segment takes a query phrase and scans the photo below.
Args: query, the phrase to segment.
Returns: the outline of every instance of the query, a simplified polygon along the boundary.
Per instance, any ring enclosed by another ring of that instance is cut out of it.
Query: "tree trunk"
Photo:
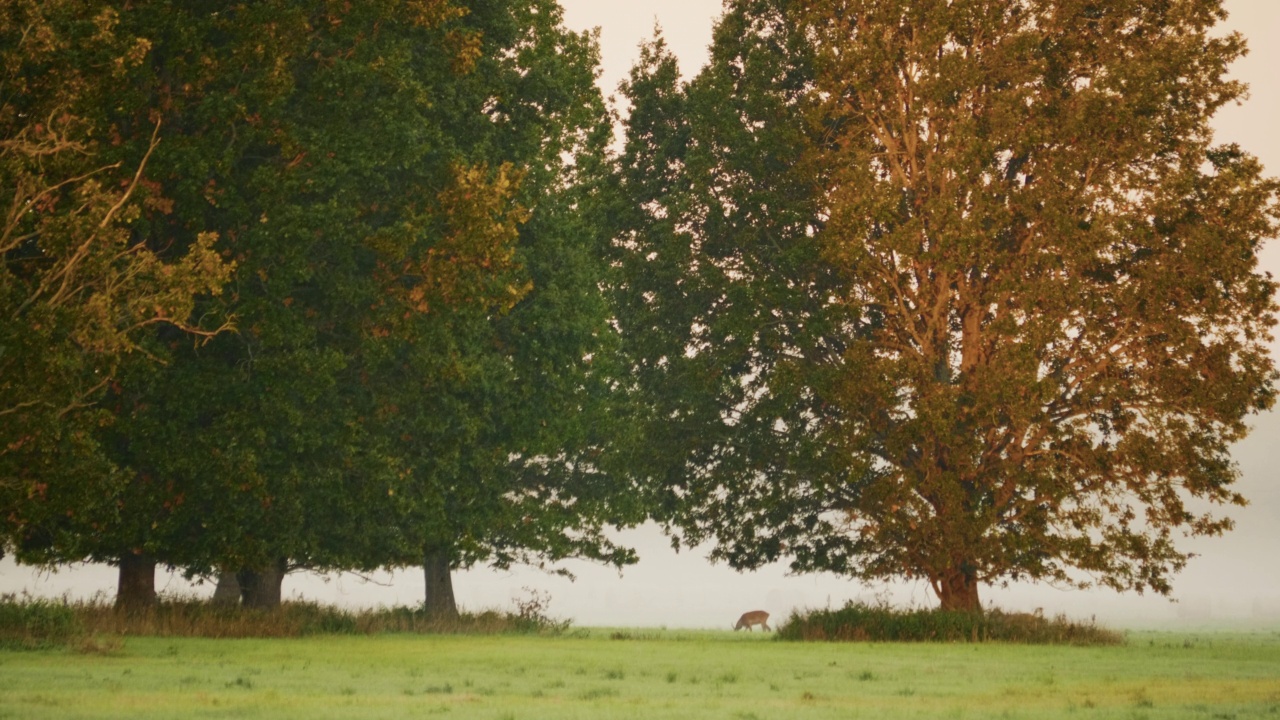
[[[953,569],[932,581],[933,587],[940,600],[942,610],[981,613],[981,606],[979,598],[979,583],[971,569],[963,565],[962,567]]]
[[[156,561],[147,555],[137,555],[129,553],[120,557],[116,607],[132,611],[154,606],[156,600],[155,579]]]
[[[242,595],[236,573],[224,571],[219,573],[217,584],[212,599],[213,604],[226,605],[240,604]]]
[[[240,588],[241,598],[243,606],[249,608],[270,609],[279,607],[282,596],[282,584],[287,566],[287,559],[281,558],[262,569],[243,568],[238,572],[236,578]]]
[[[458,613],[452,583],[450,568],[452,554],[448,548],[428,548],[424,554],[424,574],[426,586],[424,609],[429,616],[447,619],[457,619]]]

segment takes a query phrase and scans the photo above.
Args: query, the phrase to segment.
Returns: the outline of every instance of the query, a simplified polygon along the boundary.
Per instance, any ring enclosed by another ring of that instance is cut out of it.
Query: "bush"
[[[0,595],[0,649],[39,649],[64,645],[84,635],[83,627],[73,608],[66,602],[27,597],[20,599],[12,594]]]
[[[780,640],[809,641],[928,642],[998,642],[1040,644],[1111,645],[1124,643],[1123,634],[1099,626],[1092,620],[1086,623],[1071,621],[1063,615],[1047,619],[1040,614],[1012,613],[996,610],[973,613],[923,609],[897,610],[885,605],[872,605],[851,602],[839,610],[795,611],[776,632]]]

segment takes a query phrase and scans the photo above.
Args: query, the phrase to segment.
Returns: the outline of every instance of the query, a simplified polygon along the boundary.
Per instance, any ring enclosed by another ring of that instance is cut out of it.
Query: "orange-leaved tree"
[[[661,454],[647,470],[666,494],[668,517],[689,541],[715,540],[714,555],[742,568],[788,557],[796,571],[829,571],[865,579],[912,578],[928,581],[945,609],[977,610],[980,586],[1026,579],[1164,593],[1188,557],[1177,536],[1220,534],[1231,524],[1209,506],[1241,503],[1229,447],[1245,435],[1247,415],[1272,405],[1276,373],[1266,348],[1275,313],[1274,282],[1256,266],[1260,244],[1276,232],[1278,184],[1240,147],[1214,144],[1209,122],[1216,110],[1245,92],[1225,74],[1244,49],[1242,38],[1214,31],[1223,14],[1219,0],[1082,2],[1067,0],[739,0],[721,20],[709,65],[685,88],[661,82],[660,61],[638,68],[631,83],[632,114],[629,162],[658,167],[630,183],[635,220],[619,245],[631,310],[621,330],[633,342],[639,395],[649,399],[650,446]]]

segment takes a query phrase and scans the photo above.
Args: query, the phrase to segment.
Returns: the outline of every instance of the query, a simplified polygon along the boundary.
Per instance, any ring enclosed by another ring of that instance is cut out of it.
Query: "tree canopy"
[[[786,557],[795,571],[927,580],[946,609],[977,610],[980,585],[1026,579],[1164,593],[1187,558],[1178,536],[1220,534],[1231,526],[1219,506],[1243,503],[1229,447],[1246,435],[1248,414],[1272,406],[1276,371],[1268,354],[1276,284],[1256,267],[1259,245],[1280,226],[1280,187],[1244,149],[1214,140],[1208,121],[1246,90],[1226,75],[1244,40],[1217,32],[1221,0],[728,0],[704,71],[685,85],[660,37],[646,47],[623,90],[631,105],[621,157],[611,156],[612,118],[597,87],[598,38],[566,30],[556,1],[416,0],[135,3],[15,0],[0,15],[0,395],[0,548],[28,562],[108,561],[120,565],[122,589],[145,601],[157,562],[202,575],[237,570],[255,598],[284,570],[424,566],[430,610],[455,613],[450,569],[586,557],[620,566],[635,559],[606,532],[654,513],[681,542],[714,541],[713,556],[743,569]]]
[[[227,320],[195,315],[198,297],[218,292],[233,266],[215,253],[216,234],[201,233],[179,249],[149,243],[136,232],[140,217],[160,201],[147,182],[148,165],[162,138],[160,117],[146,117],[138,155],[125,159],[111,154],[108,129],[97,110],[109,86],[127,75],[147,54],[146,42],[117,32],[115,11],[95,2],[8,2],[0,12],[0,184],[5,210],[0,215],[0,506],[4,519],[0,550],[55,544],[83,548],[82,536],[54,530],[61,523],[115,511],[110,501],[122,479],[97,433],[113,419],[100,405],[129,365],[154,365],[165,353],[150,340],[159,326],[189,339],[204,339],[228,328]]]
[[[598,196],[606,175],[610,119],[594,82],[598,61],[595,37],[564,30],[557,4],[386,0],[358,3],[276,1],[226,7],[217,3],[139,4],[103,11],[121,46],[135,49],[106,92],[86,104],[107,144],[107,160],[139,168],[150,197],[130,231],[148,247],[192,248],[236,265],[223,293],[206,296],[197,313],[234,318],[238,329],[196,346],[168,330],[151,334],[168,364],[133,368],[113,385],[102,408],[114,421],[92,436],[107,449],[118,479],[102,511],[87,517],[53,517],[14,541],[24,558],[48,563],[89,558],[137,566],[142,574],[159,561],[199,574],[238,569],[366,569],[424,563],[450,568],[488,561],[501,565],[583,556],[621,564],[634,558],[604,535],[605,524],[635,520],[635,510],[607,502],[613,482],[594,459],[606,438],[603,399],[611,330],[600,286],[605,231]],[[92,21],[89,2],[63,24]]]
[[[620,315],[652,454],[644,470],[663,490],[667,517],[687,542],[714,540],[713,555],[743,569],[787,557],[796,571],[828,571],[866,579],[926,579],[946,609],[977,609],[980,585],[1028,579],[1164,593],[1187,557],[1175,537],[1219,534],[1231,525],[1210,506],[1241,503],[1229,447],[1247,434],[1246,416],[1273,403],[1275,372],[1266,348],[1275,313],[1274,282],[1257,268],[1258,246],[1276,232],[1278,187],[1255,159],[1234,145],[1215,145],[1208,121],[1245,89],[1225,76],[1244,40],[1212,31],[1224,13],[1216,0],[1182,2],[737,0],[720,21],[709,65],[687,86],[678,85],[660,45],[652,46],[626,87],[631,104],[623,185],[632,209],[616,252],[625,271]]]

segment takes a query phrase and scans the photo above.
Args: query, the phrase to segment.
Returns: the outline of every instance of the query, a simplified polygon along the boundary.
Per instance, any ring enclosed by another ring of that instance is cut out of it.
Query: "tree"
[[[117,475],[100,508],[65,517],[51,515],[39,526],[41,560],[90,559],[119,563],[122,589],[139,588],[137,602],[146,602],[156,561],[200,571],[247,568],[246,581],[273,575],[274,589],[247,588],[251,597],[278,598],[280,560],[306,564],[368,563],[368,517],[355,517],[360,487],[356,411],[350,397],[331,392],[359,338],[364,316],[351,310],[372,304],[374,253],[362,246],[379,226],[408,225],[413,206],[432,196],[453,163],[449,149],[422,142],[407,148],[404,164],[440,155],[411,173],[388,171],[388,163],[407,136],[440,137],[439,119],[412,113],[463,70],[469,41],[440,26],[460,13],[445,2],[364,3],[357,11],[327,3],[261,3],[252,8],[134,6],[116,12],[87,4],[49,16],[50,32],[82,36],[109,30],[111,42],[133,52],[120,60],[60,48],[68,74],[115,69],[110,81],[86,82],[82,110],[109,141],[100,152],[128,167],[145,151],[147,203],[132,231],[153,246],[181,247],[201,242],[201,232],[216,228],[220,254],[241,260],[240,273],[209,310],[240,315],[244,332],[189,349],[163,331],[150,340],[174,360],[161,370],[139,366],[116,380],[104,409],[114,414],[109,430],[83,433],[108,454]],[[360,117],[371,107],[381,111],[383,130],[396,130],[372,143]],[[344,522],[316,522],[317,508],[344,506]],[[148,134],[158,121],[164,128],[163,142],[153,155]],[[19,81],[31,81],[32,62],[15,70]],[[66,84],[48,82],[55,101]],[[380,36],[370,29],[391,15]],[[326,162],[302,162],[311,151]],[[400,52],[411,43],[422,48],[416,54]],[[385,191],[398,182],[398,197]]]
[[[397,462],[396,482],[387,490],[397,499],[406,565],[412,557],[423,564],[427,586],[426,609],[446,616],[457,613],[449,571],[483,562],[504,568],[518,562],[542,566],[567,557],[585,557],[620,566],[634,561],[634,553],[611,542],[603,528],[640,521],[639,505],[624,496],[623,476],[605,471],[601,459],[613,425],[606,401],[612,378],[608,308],[599,287],[605,272],[607,151],[612,126],[595,82],[599,59],[595,37],[565,31],[557,3],[542,1],[507,5],[471,4],[462,20],[480,40],[475,68],[458,93],[470,103],[452,134],[473,141],[468,157],[498,172],[487,186],[503,193],[485,205],[464,199],[484,196],[470,191],[447,194],[447,238],[484,237],[468,227],[478,221],[501,238],[502,252],[460,261],[491,268],[481,292],[466,293],[418,282],[406,284],[406,294],[393,296],[394,324],[379,326],[365,365],[384,454]],[[456,252],[451,238],[428,249],[426,257]],[[461,190],[478,181],[473,174],[458,180]]]
[[[1215,110],[1245,91],[1224,74],[1244,49],[1241,37],[1210,35],[1223,13],[1217,0],[1090,2],[1056,0],[913,2],[744,0],[733,3],[718,29],[710,65],[685,89],[660,86],[687,115],[631,123],[627,163],[639,163],[645,147],[669,147],[672,187],[657,195],[631,192],[638,216],[619,248],[628,271],[624,337],[631,337],[651,427],[678,427],[653,445],[679,459],[648,468],[667,490],[669,516],[691,541],[714,538],[715,555],[743,568],[788,556],[795,571],[829,571],[865,579],[927,579],[945,609],[978,610],[980,585],[1026,579],[1164,593],[1189,556],[1175,545],[1175,534],[1219,535],[1231,525],[1210,506],[1245,502],[1231,487],[1238,475],[1228,448],[1247,433],[1246,417],[1273,403],[1275,371],[1265,348],[1274,319],[1273,281],[1257,269],[1257,247],[1276,231],[1278,184],[1237,146],[1213,146],[1208,123]],[[655,70],[641,66],[630,84],[635,107],[653,106]],[[660,392],[667,385],[707,390],[678,399]]]
[[[126,367],[162,360],[163,352],[147,342],[155,327],[167,327],[179,337],[210,337],[228,325],[193,319],[198,297],[218,291],[232,267],[213,252],[214,235],[202,234],[181,249],[147,245],[136,232],[138,218],[155,199],[146,186],[148,162],[160,142],[160,122],[149,121],[141,154],[130,161],[108,159],[102,145],[106,130],[91,109],[101,90],[144,59],[148,47],[115,33],[116,13],[96,3],[62,1],[7,3],[0,14],[0,181],[6,208],[0,219],[0,513],[5,517],[0,548],[15,550],[19,559],[40,560],[50,546],[83,546],[75,536],[56,529],[70,519],[112,512],[121,472],[98,441],[97,431],[113,419],[102,404]]]
[[[292,569],[369,569],[387,562],[396,533],[386,488],[393,464],[373,447],[361,350],[387,309],[386,296],[400,288],[384,271],[404,246],[428,244],[439,224],[442,191],[466,162],[443,126],[459,111],[447,102],[468,67],[472,44],[457,27],[458,8],[446,2],[389,2],[358,4],[275,2],[211,13],[205,8],[139,10],[130,18],[138,33],[156,38],[155,62],[138,80],[133,112],[156,105],[174,114],[181,148],[166,157],[165,191],[173,198],[174,214],[156,218],[157,233],[184,233],[195,222],[221,228],[224,252],[240,261],[240,271],[224,301],[241,319],[242,333],[187,354],[166,373],[141,379],[130,388],[128,429],[116,444],[140,472],[135,483],[138,524],[117,526],[123,537],[143,536],[155,555],[192,573],[236,572],[247,605],[278,604],[284,573]],[[470,265],[451,269],[453,281],[468,283],[489,270]],[[485,238],[476,237],[469,250],[480,252]]]
[[[154,243],[190,244],[210,229],[218,234],[217,251],[237,264],[236,275],[208,309],[236,316],[240,331],[192,348],[161,332],[153,339],[174,357],[164,369],[136,368],[111,394],[114,425],[96,436],[122,471],[108,514],[49,520],[45,531],[77,541],[47,543],[47,558],[115,561],[128,576],[151,576],[158,561],[199,574],[236,570],[245,599],[265,605],[277,601],[284,569],[360,569],[425,563],[433,568],[432,593],[454,567],[487,561],[502,565],[582,555],[622,564],[633,557],[603,536],[603,523],[628,516],[608,502],[612,485],[592,458],[604,439],[602,394],[610,329],[599,285],[604,239],[597,196],[607,170],[608,116],[594,83],[597,61],[594,38],[564,31],[556,4],[388,0],[355,4],[281,0],[231,8],[212,3],[130,6],[119,13],[117,34],[149,49],[96,108],[120,158],[137,157],[153,117],[163,122],[165,140],[148,162],[147,186],[156,198],[135,229]]]

